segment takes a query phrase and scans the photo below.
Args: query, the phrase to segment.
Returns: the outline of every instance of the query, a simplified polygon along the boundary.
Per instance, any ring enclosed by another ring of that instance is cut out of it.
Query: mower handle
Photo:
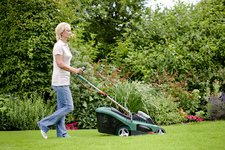
[[[88,81],[79,74],[77,73],[75,76],[79,78],[79,79],[84,81],[84,82],[88,83]],[[85,67],[80,68],[84,71],[85,69]]]

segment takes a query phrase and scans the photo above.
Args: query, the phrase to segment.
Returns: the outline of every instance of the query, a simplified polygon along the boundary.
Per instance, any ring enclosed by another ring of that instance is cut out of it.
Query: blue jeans
[[[50,126],[55,125],[56,125],[57,135],[57,137],[65,137],[69,136],[66,131],[65,124],[65,116],[74,110],[73,102],[71,92],[69,88],[69,86],[53,86],[53,89],[56,91],[57,95],[57,111],[55,112],[51,115],[45,118],[38,122],[40,129],[47,133],[50,129]]]

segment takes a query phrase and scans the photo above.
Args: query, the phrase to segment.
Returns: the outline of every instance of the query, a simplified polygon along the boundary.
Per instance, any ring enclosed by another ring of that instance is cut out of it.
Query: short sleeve
[[[56,55],[58,54],[63,55],[63,46],[61,44],[57,43],[54,45],[53,52],[53,54]]]

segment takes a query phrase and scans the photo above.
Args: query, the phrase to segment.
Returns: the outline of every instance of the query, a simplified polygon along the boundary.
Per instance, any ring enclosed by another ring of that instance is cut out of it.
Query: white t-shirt
[[[55,59],[55,55],[59,54],[63,56],[63,61],[66,65],[70,66],[70,61],[72,57],[72,55],[67,44],[63,43],[60,39],[57,43],[55,43],[53,50],[53,68],[52,81],[52,85],[55,86],[59,86],[70,85],[70,72],[64,70],[59,67],[58,66]]]

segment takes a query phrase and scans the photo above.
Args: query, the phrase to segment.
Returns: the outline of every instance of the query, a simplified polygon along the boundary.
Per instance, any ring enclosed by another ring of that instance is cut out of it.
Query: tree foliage
[[[105,0],[101,1],[97,0],[86,0],[82,1],[78,0],[68,0],[62,3],[64,4],[62,11],[66,11],[70,10],[68,16],[69,20],[73,26],[83,25],[85,29],[84,35],[84,40],[87,41],[92,39],[94,34],[95,45],[98,45],[98,49],[99,53],[95,53],[98,59],[104,59],[110,51],[113,44],[115,44],[117,39],[121,39],[124,32],[126,28],[130,28],[129,23],[131,19],[138,21],[143,13],[145,0],[135,0],[129,1],[125,0],[117,0],[113,1],[109,0]],[[93,60],[96,61],[97,59]]]
[[[151,73],[156,72],[157,68],[162,71],[166,69],[171,73],[179,72],[181,74],[186,74],[191,70],[197,71],[199,69],[207,69],[210,67],[220,67],[224,66],[225,55],[224,51],[225,47],[225,23],[224,13],[225,7],[224,2],[215,0],[203,1],[196,5],[192,5],[184,3],[178,3],[171,9],[164,8],[162,11],[160,7],[154,11],[148,10],[140,22],[132,21],[132,25],[135,26],[135,30],[127,29],[127,32],[123,34],[125,41],[118,41],[118,46],[113,48],[112,52],[110,54],[108,58],[114,60],[114,64],[124,64],[135,73],[137,78],[148,80]]]
[[[0,3],[0,24],[1,22],[0,31],[0,42],[1,40],[0,49],[0,69],[1,67],[0,76],[0,84],[1,92],[7,93],[24,92],[31,92],[36,90],[45,91],[51,86],[52,58],[52,50],[55,40],[55,35],[54,30],[59,21],[58,19],[59,13],[56,8],[57,4],[54,0],[17,0],[13,1],[3,0]]]

